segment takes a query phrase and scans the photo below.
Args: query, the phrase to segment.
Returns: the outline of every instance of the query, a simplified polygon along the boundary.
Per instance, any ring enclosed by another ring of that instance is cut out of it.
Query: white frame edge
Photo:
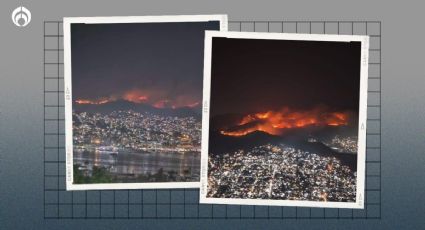
[[[201,182],[166,182],[144,183],[122,183],[100,184],[73,184],[73,143],[72,139],[73,135],[72,126],[72,79],[71,56],[71,24],[75,23],[96,24],[123,23],[155,23],[178,22],[197,22],[220,21],[220,31],[227,31],[228,27],[228,17],[224,14],[214,14],[212,15],[187,15],[153,16],[135,16],[113,17],[65,17],[63,20],[63,25],[64,61],[64,90],[65,104],[64,108],[65,116],[65,141],[66,163],[66,190],[98,190],[121,189],[159,189],[182,188],[199,188]]]
[[[204,64],[204,76],[202,130],[201,153],[201,176],[200,203],[219,204],[254,205],[287,206],[312,207],[337,208],[341,208],[364,209],[365,180],[366,127],[367,115],[367,97],[369,46],[369,36],[357,35],[338,35],[316,34],[278,33],[248,32],[233,32],[211,31],[206,31],[205,39]],[[272,200],[225,198],[210,198],[206,197],[207,192],[208,174],[208,155],[209,133],[209,120],[210,118],[209,107],[211,87],[211,63],[212,41],[213,37],[248,39],[290,40],[313,41],[324,41],[347,42],[356,41],[361,43],[360,91],[359,112],[358,139],[356,195],[356,202],[331,202],[309,201],[281,200]]]

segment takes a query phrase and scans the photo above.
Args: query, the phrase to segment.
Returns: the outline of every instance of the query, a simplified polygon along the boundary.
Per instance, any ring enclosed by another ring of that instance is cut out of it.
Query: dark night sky
[[[211,22],[146,23],[104,24],[73,24],[71,27],[73,99],[84,99],[95,100],[100,98],[121,97],[127,92],[135,92],[141,95],[146,95],[150,98],[146,103],[154,103],[160,100],[178,101],[182,103],[189,103],[202,100],[204,30],[219,30],[219,21]]]
[[[361,46],[360,42],[338,42],[304,41],[219,38],[215,37],[212,44],[211,100],[211,116],[229,113],[239,113],[243,114],[278,109],[285,107],[304,109],[310,109],[316,106],[321,105],[334,109],[358,111],[360,83],[360,64]]]

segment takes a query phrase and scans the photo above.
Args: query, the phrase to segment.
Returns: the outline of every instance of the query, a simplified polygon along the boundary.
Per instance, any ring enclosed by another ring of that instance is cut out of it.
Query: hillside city
[[[328,156],[323,156],[293,148],[282,144],[278,145],[267,144],[262,146],[252,148],[251,150],[240,150],[233,152],[220,155],[210,155],[208,162],[208,197],[221,198],[277,199],[282,200],[332,201],[341,202],[354,202],[356,197],[356,172],[353,172],[349,167],[342,164],[337,158]]]

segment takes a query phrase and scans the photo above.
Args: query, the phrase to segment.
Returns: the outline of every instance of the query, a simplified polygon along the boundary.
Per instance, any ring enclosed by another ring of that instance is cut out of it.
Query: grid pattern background
[[[290,33],[338,34],[370,35],[368,94],[368,103],[365,200],[365,209],[361,210],[351,209],[336,209],[293,207],[224,205],[199,204],[199,189],[174,189],[77,191],[66,191],[65,182],[65,152],[63,58],[63,33],[61,21],[44,21],[44,59],[43,63],[44,73],[44,191],[44,218],[49,219],[381,219],[381,22],[377,21],[229,21],[229,31],[281,32]]]

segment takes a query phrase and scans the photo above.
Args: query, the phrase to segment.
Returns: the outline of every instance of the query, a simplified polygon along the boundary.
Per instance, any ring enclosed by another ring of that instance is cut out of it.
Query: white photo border
[[[164,182],[142,183],[110,183],[88,184],[73,184],[73,147],[72,112],[72,79],[71,56],[71,24],[75,23],[96,24],[125,23],[156,23],[179,22],[197,22],[220,21],[220,31],[227,31],[228,25],[228,17],[224,14],[213,14],[211,15],[181,15],[147,16],[135,16],[113,17],[65,17],[63,20],[63,32],[64,36],[63,40],[64,44],[64,77],[65,117],[65,141],[66,163],[66,190],[100,190],[123,189],[159,189],[182,188],[199,188],[201,182]]]
[[[200,203],[217,204],[250,205],[285,206],[313,207],[332,208],[339,208],[364,209],[365,180],[365,168],[366,138],[367,104],[367,97],[369,46],[369,36],[357,35],[338,35],[316,34],[280,33],[248,32],[232,32],[206,31],[205,37],[204,66],[203,112],[202,119],[201,161],[201,176]],[[310,201],[282,200],[247,199],[239,198],[211,198],[207,197],[208,174],[208,157],[209,135],[210,106],[211,78],[211,70],[212,38],[215,37],[245,39],[291,40],[306,41],[310,41],[361,42],[360,79],[359,121],[358,130],[357,176],[356,187],[356,202],[332,202]]]

